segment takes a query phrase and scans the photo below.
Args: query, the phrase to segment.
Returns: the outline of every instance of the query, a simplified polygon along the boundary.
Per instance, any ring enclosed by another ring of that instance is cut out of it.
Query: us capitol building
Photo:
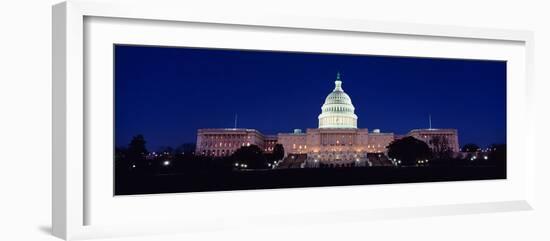
[[[412,136],[425,142],[430,146],[430,139],[437,136],[446,138],[449,146],[453,152],[459,152],[457,129],[415,129],[404,135],[396,135],[392,133],[382,133],[379,129],[375,129],[371,132],[366,128],[357,128],[358,117],[355,113],[355,108],[350,97],[342,88],[342,81],[338,72],[335,82],[335,86],[331,93],[327,96],[321,108],[321,113],[318,117],[318,128],[308,128],[305,133],[296,128],[292,133],[279,133],[275,135],[265,135],[254,129],[233,128],[221,129],[199,129],[197,135],[196,154],[201,155],[221,157],[230,155],[242,146],[257,145],[266,152],[272,152],[275,144],[281,144],[285,152],[285,159],[291,159],[302,167],[337,166],[370,166],[383,165],[387,152],[387,146],[394,140],[407,136]]]

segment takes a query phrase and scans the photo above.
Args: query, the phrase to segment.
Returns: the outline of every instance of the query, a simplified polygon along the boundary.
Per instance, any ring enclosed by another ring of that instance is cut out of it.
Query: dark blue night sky
[[[383,132],[406,133],[411,129],[428,127],[428,115],[432,114],[432,128],[458,128],[460,145],[475,143],[481,146],[506,142],[506,63],[502,61],[468,60],[303,53],[135,46],[116,45],[115,50],[115,138],[116,146],[126,146],[134,135],[141,134],[145,136],[149,150],[153,151],[162,146],[176,147],[181,144],[195,142],[197,128],[233,128],[234,118],[238,113],[238,127],[256,129],[265,134],[275,134],[281,132],[290,132],[294,129],[316,128],[324,98],[334,89],[334,81],[338,70],[342,73],[343,89],[349,94],[356,109],[359,128],[379,129]]]

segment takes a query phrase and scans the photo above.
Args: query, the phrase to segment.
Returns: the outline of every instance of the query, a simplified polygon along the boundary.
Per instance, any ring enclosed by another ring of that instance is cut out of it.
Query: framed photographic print
[[[468,180],[506,179],[506,61],[500,61],[317,53],[115,44],[114,49],[114,86],[115,195],[303,187]],[[369,123],[380,128],[362,128]]]
[[[54,142],[53,153],[53,229],[56,236],[69,239],[155,233],[188,232],[232,227],[245,220],[254,220],[254,225],[287,225],[290,218],[295,222],[319,222],[322,215],[332,222],[351,217],[361,220],[387,216],[396,218],[531,209],[534,157],[530,151],[534,140],[529,122],[530,81],[532,69],[532,33],[525,31],[484,29],[335,19],[315,19],[264,14],[213,16],[177,3],[155,6],[156,12],[147,11],[154,3],[123,4],[124,8],[91,1],[69,1],[53,7]]]

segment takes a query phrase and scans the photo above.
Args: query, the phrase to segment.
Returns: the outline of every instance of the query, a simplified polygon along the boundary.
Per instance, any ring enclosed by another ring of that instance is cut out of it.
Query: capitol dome
[[[318,116],[319,122],[319,128],[357,128],[357,117],[354,112],[355,109],[351,101],[351,99],[343,90],[341,86],[342,82],[340,78],[340,74],[338,73],[335,83],[335,87],[333,91],[327,96],[324,103],[322,107],[322,113]]]

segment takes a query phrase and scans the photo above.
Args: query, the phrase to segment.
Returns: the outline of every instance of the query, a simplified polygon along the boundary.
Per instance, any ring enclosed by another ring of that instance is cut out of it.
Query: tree
[[[489,154],[488,159],[496,163],[505,164],[506,162],[507,155],[507,151],[506,144],[494,144],[489,148],[491,148]]]
[[[143,136],[144,135],[139,134],[139,135],[134,136],[128,146],[128,151],[129,153],[133,153],[143,155],[147,154],[148,152],[146,148],[146,142]]]
[[[448,139],[446,137],[440,136],[433,136],[429,141],[429,142],[432,147],[432,151],[435,157],[439,159],[446,159],[450,158],[452,151],[449,145]]]
[[[139,135],[134,136],[130,143],[129,143],[126,155],[127,158],[130,163],[134,163],[131,165],[144,165],[145,157],[148,152],[146,148],[146,142],[143,136],[144,135],[139,134]]]
[[[195,150],[196,148],[196,144],[194,143],[184,143],[176,148],[175,151],[178,154],[190,155],[194,155]]]
[[[390,158],[394,158],[401,161],[401,165],[416,165],[418,160],[423,160],[431,158],[431,151],[429,146],[424,142],[413,137],[406,137],[401,139],[396,140],[389,144],[388,149],[388,155]]]
[[[127,157],[127,150],[124,148],[116,147],[115,150],[115,169],[119,172],[126,172],[130,170],[132,164],[129,161]]]
[[[126,156],[127,150],[123,148],[119,147],[115,147],[115,160],[122,160],[126,159]]]
[[[465,145],[464,145],[462,149],[464,152],[473,153],[474,153],[480,150],[480,148],[477,144],[469,143]]]
[[[168,154],[172,154],[174,153],[174,149],[172,147],[168,146],[161,146],[161,147],[157,149],[157,152],[162,154],[166,153]]]
[[[284,149],[282,145],[283,144],[277,144],[274,146],[273,153],[273,159],[278,161],[279,160],[283,159],[284,155]]]
[[[267,162],[265,157],[262,151],[258,146],[254,145],[249,145],[251,146],[246,146],[242,147],[235,151],[231,157],[232,162],[246,165],[246,168],[256,169],[261,168],[267,168]]]

